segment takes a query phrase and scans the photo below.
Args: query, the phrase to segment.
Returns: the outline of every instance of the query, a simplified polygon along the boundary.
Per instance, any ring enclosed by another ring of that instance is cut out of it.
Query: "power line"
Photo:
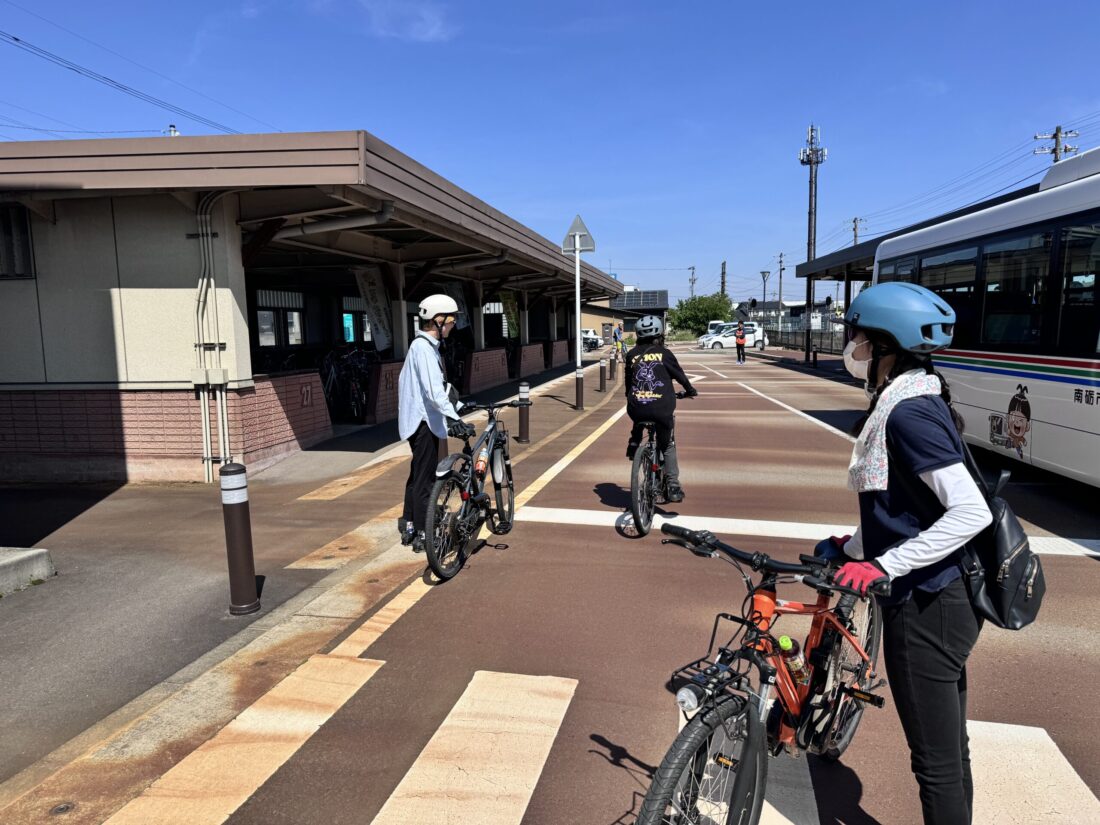
[[[6,4],[18,9],[50,25],[146,71],[147,71],[194,94],[233,112],[277,131],[283,131],[276,126],[246,113],[185,84],[177,80],[86,37],[10,0],[1,0]]]
[[[0,30],[0,39],[33,55],[128,95],[212,128],[230,134],[240,134],[239,131],[215,121],[128,86],[32,44],[7,32]]]
[[[13,128],[59,135],[70,134],[91,134],[95,135],[118,134],[161,134],[163,130],[110,130],[106,131],[92,130],[54,130],[26,125],[4,124],[8,128]],[[4,116],[0,115],[0,118],[9,119]]]

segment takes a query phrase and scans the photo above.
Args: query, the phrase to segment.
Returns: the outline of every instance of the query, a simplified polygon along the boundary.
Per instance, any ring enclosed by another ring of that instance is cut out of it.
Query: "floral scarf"
[[[912,370],[899,376],[883,390],[854,447],[848,471],[848,488],[857,492],[886,490],[888,482],[888,454],[886,442],[886,427],[889,416],[896,405],[902,401],[924,395],[941,395],[942,386],[939,377],[925,373],[921,370]]]

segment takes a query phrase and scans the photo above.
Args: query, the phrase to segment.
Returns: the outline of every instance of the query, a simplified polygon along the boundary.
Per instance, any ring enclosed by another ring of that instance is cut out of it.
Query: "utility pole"
[[[778,299],[779,327],[782,331],[782,314],[783,310],[782,303],[782,280],[784,269],[784,253],[780,252],[778,256],[779,268],[779,282]]]
[[[1059,162],[1063,154],[1077,153],[1078,147],[1062,143],[1065,138],[1079,137],[1079,133],[1075,130],[1063,131],[1062,126],[1058,125],[1052,134],[1034,134],[1034,140],[1054,140],[1054,147],[1045,146],[1035,149],[1032,154],[1053,154],[1053,163]]]
[[[727,294],[726,269],[726,261],[722,261],[721,266],[721,294],[726,297]]]
[[[865,223],[864,219],[857,217],[852,218],[853,230],[853,246],[858,245],[859,241],[858,239],[859,227],[859,223]]]
[[[817,169],[827,158],[827,149],[821,146],[819,129],[811,124],[807,132],[807,145],[799,151],[800,164],[809,167],[809,194],[807,252],[807,261],[813,261],[816,256]],[[807,277],[807,286],[806,307],[803,317],[805,325],[805,361],[809,363],[811,344],[811,324],[809,323],[813,306],[813,277]]]
[[[687,268],[691,271],[691,275],[689,276],[690,288],[690,297],[694,299],[694,292],[695,284],[697,279],[695,273],[695,266],[690,266]]]

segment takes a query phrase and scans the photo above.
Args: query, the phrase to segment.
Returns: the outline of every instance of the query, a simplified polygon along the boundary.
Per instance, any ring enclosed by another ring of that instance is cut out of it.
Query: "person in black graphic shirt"
[[[676,399],[672,378],[680,383],[691,398],[697,394],[672,352],[664,347],[663,324],[660,318],[651,315],[640,318],[635,327],[638,343],[625,356],[625,386],[628,414],[634,423],[627,449],[627,457],[632,460],[643,436],[642,421],[655,421],[658,448],[664,455],[667,502],[683,501],[684,495],[679,483],[679,473],[674,436],[674,418]]]

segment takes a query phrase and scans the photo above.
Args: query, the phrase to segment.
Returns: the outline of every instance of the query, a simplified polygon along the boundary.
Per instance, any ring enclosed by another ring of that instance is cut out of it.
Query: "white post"
[[[575,344],[576,366],[579,375],[582,365],[581,315],[581,283],[580,279],[581,269],[581,254],[580,250],[582,233],[574,233],[575,247],[575,333],[576,337]]]

